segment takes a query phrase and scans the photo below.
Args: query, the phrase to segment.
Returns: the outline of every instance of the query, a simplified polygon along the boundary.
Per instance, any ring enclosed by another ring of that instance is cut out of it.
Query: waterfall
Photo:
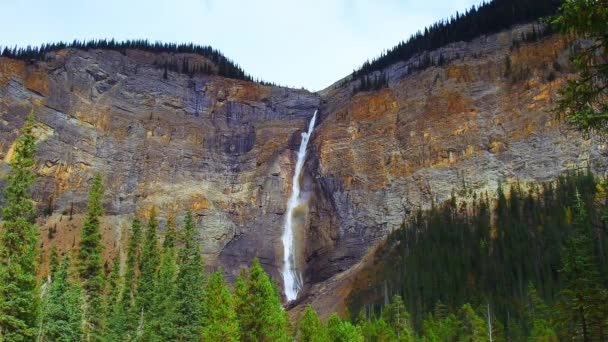
[[[302,138],[298,153],[296,165],[292,181],[292,188],[291,195],[288,201],[287,206],[286,216],[282,238],[284,250],[284,260],[282,274],[284,282],[284,291],[288,301],[295,300],[302,285],[302,279],[300,274],[297,270],[295,255],[295,250],[293,224],[293,211],[301,204],[300,199],[300,178],[306,155],[306,151],[310,136],[312,135],[316,119],[317,112],[316,110],[309,124],[307,132],[302,133]]]

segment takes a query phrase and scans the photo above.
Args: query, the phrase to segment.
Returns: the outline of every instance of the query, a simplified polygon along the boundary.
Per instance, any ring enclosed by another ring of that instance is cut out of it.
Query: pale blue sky
[[[75,39],[110,38],[123,39],[146,38],[152,41],[187,42],[213,46],[238,63],[253,76],[284,85],[320,90],[348,74],[367,59],[374,57],[425,26],[476,4],[481,0],[174,0],[0,0],[0,46],[31,45],[61,40],[68,41]]]

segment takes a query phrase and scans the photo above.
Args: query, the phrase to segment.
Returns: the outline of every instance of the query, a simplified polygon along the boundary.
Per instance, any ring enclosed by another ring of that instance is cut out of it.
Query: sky
[[[0,46],[16,46],[39,45],[46,42],[114,38],[119,40],[145,38],[151,41],[186,42],[212,46],[234,61],[253,77],[291,87],[303,87],[313,91],[325,88],[350,73],[365,61],[374,57],[432,23],[478,4],[481,0],[0,0]]]

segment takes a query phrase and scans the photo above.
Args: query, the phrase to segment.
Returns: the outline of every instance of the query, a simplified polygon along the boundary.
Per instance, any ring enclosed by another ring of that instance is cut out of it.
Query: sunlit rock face
[[[512,43],[527,27],[519,27],[512,31],[481,38],[469,43],[456,43],[429,54],[436,60],[440,54],[449,63],[406,75],[406,70],[416,59],[394,65],[385,71],[389,78],[389,86],[379,91],[353,93],[354,82],[322,91],[321,122],[315,131],[307,166],[315,198],[311,202],[311,219],[307,249],[308,265],[307,282],[312,285],[351,268],[378,242],[400,226],[405,218],[420,206],[425,207],[448,199],[453,194],[471,199],[475,192],[495,191],[499,183],[542,181],[552,180],[567,170],[589,167],[599,174],[604,174],[608,165],[602,142],[595,138],[586,139],[560,122],[552,110],[555,106],[557,89],[563,84],[569,70],[567,44],[563,38],[556,36],[517,48],[512,48]],[[311,289],[309,301],[324,313],[341,309],[330,296],[342,296],[348,292],[349,283],[342,275]],[[510,61],[507,69],[507,55]]]
[[[409,74],[407,70],[415,60],[395,64],[386,70],[390,86],[378,91],[353,93],[354,83],[348,81],[318,93],[263,85],[211,76],[193,76],[170,72],[165,79],[158,63],[169,56],[138,51],[64,50],[49,55],[47,62],[26,62],[0,58],[0,160],[0,180],[5,176],[14,138],[32,108],[38,117],[37,180],[34,193],[41,212],[53,212],[40,220],[45,248],[56,243],[65,250],[76,245],[88,184],[94,172],[101,172],[105,182],[105,219],[103,228],[108,254],[120,252],[133,215],[144,217],[152,206],[157,206],[163,229],[171,216],[180,222],[186,209],[194,211],[206,261],[210,267],[221,266],[231,280],[255,255],[279,283],[283,257],[281,234],[301,135],[316,109],[320,109],[301,180],[305,205],[298,209],[297,248],[305,284],[302,295],[324,312],[340,309],[340,298],[348,294],[348,281],[342,272],[351,269],[375,245],[398,227],[412,210],[448,199],[452,192],[461,197],[496,188],[499,182],[549,180],[569,169],[588,166],[602,174],[607,164],[599,141],[585,138],[561,124],[550,110],[568,71],[566,42],[556,36],[514,49],[511,44],[525,26],[512,31],[451,45],[430,53],[433,59],[441,55],[447,63]],[[195,55],[179,55],[172,58],[203,59]]]
[[[209,265],[221,265],[231,274],[238,272],[239,266],[249,264],[255,255],[272,272],[280,267],[281,229],[294,161],[292,149],[298,145],[300,134],[320,102],[319,96],[306,91],[274,87],[210,76],[190,77],[170,71],[164,79],[163,68],[155,67],[154,62],[166,56],[138,51],[127,51],[126,55],[113,51],[92,50],[88,51],[64,50],[49,56],[48,61],[31,63],[0,58],[0,159],[7,160],[11,146],[27,114],[33,109],[39,121],[38,134],[37,171],[40,176],[36,183],[34,194],[41,210],[50,206],[54,214],[43,223],[43,231],[58,224],[56,236],[52,240],[43,232],[46,245],[69,238],[69,246],[78,234],[68,234],[70,230],[78,229],[68,217],[70,210],[76,214],[84,212],[88,183],[95,172],[101,172],[105,185],[104,205],[108,223],[120,217],[122,228],[111,235],[124,241],[132,214],[144,216],[153,205],[157,207],[163,223],[173,215],[179,222],[186,209],[191,209],[197,219],[203,252]],[[195,55],[178,55],[173,58],[203,58]],[[8,167],[2,163],[2,173]]]

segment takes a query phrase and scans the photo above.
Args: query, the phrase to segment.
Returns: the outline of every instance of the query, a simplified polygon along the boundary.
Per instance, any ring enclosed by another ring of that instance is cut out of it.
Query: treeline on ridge
[[[401,42],[397,45],[373,60],[365,62],[361,67],[352,73],[352,79],[356,79],[373,72],[380,71],[389,66],[400,61],[405,61],[421,53],[434,50],[451,43],[462,41],[469,41],[481,35],[496,33],[517,24],[528,23],[543,17],[555,14],[563,0],[494,0],[489,2],[485,2],[479,6],[474,6],[463,14],[457,13],[448,20],[442,20],[418,32],[405,41]],[[428,61],[425,66],[431,65],[433,61]],[[424,69],[420,65],[417,69]]]
[[[5,47],[1,52],[0,56],[23,60],[27,61],[32,60],[45,60],[47,53],[70,48],[85,50],[96,49],[114,50],[125,54],[127,49],[134,49],[158,53],[166,53],[175,54],[188,53],[201,55],[208,59],[216,66],[215,71],[210,68],[202,68],[198,70],[191,69],[191,71],[198,71],[202,73],[206,72],[229,78],[248,81],[254,81],[254,79],[243,71],[238,65],[226,57],[219,51],[209,46],[203,46],[190,43],[178,43],[151,42],[145,39],[119,41],[113,40],[99,39],[97,40],[80,41],[76,40],[69,43],[64,42],[50,43],[44,44],[40,46],[14,47],[13,48]],[[167,65],[166,68],[170,68],[173,65]],[[174,68],[173,71],[178,71],[178,68]],[[259,83],[265,83],[258,80]]]

